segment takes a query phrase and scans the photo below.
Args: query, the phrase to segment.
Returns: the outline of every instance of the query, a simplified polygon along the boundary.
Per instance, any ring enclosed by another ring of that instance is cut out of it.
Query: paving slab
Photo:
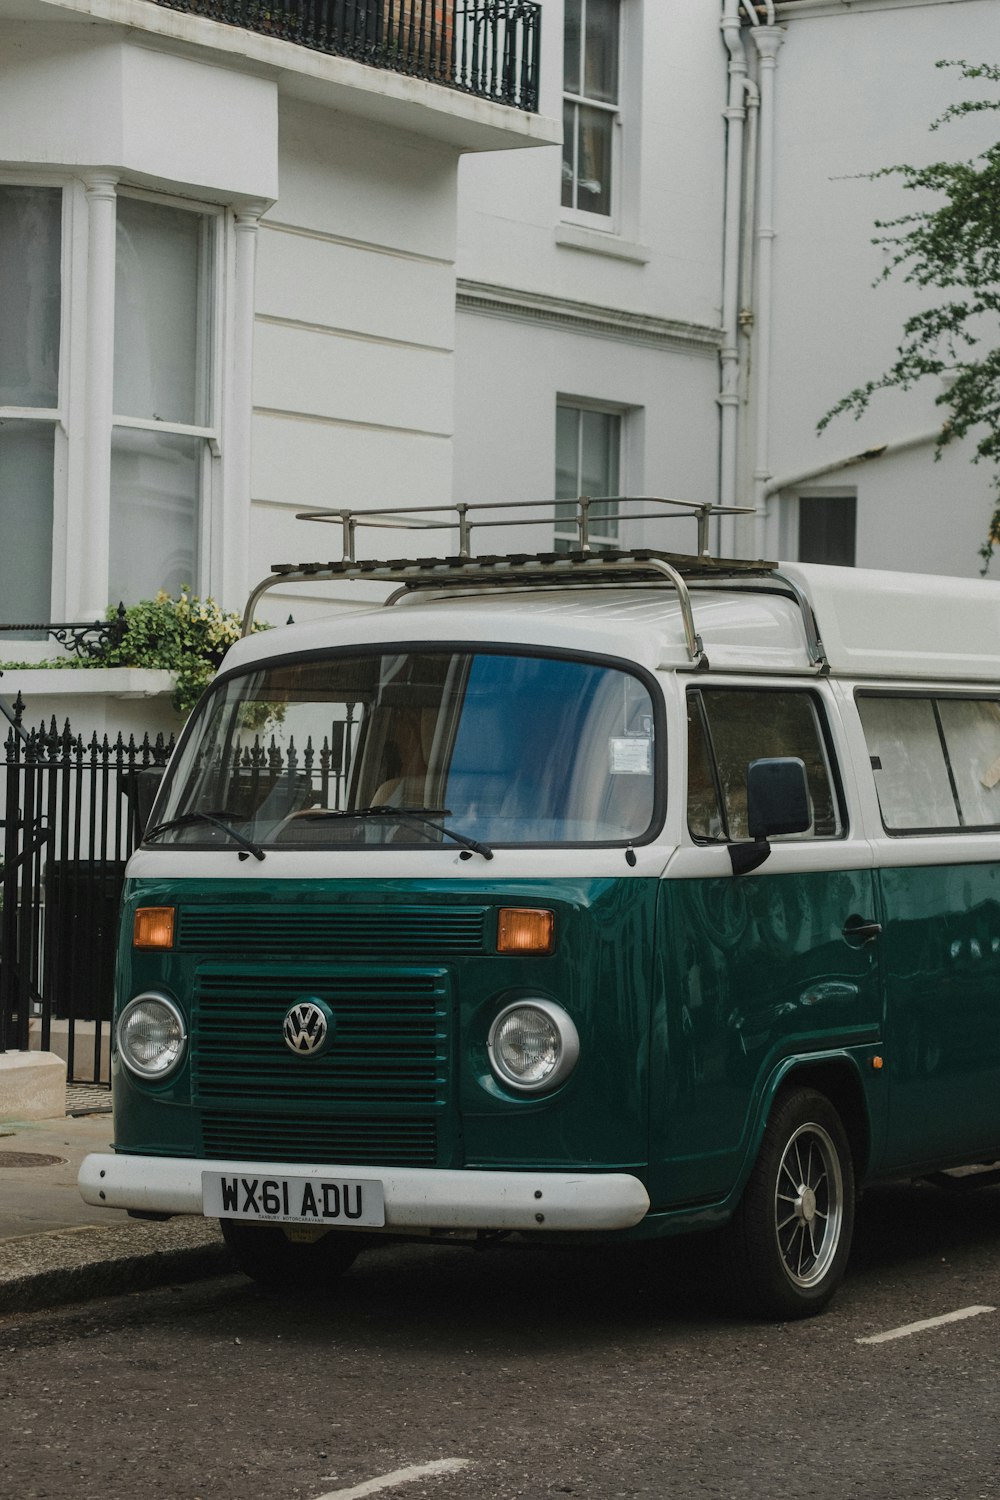
[[[85,1154],[111,1149],[112,1116],[102,1111],[53,1121],[0,1121],[0,1317],[61,1304],[225,1273],[233,1268],[215,1221],[186,1216],[159,1223],[132,1219],[122,1210],[96,1210],[82,1201],[77,1186],[77,1171]]]

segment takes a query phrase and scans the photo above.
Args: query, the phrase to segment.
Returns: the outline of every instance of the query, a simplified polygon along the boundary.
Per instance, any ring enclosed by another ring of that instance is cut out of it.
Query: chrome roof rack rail
[[[414,589],[469,590],[509,586],[519,587],[667,581],[676,592],[680,604],[688,656],[695,667],[708,667],[702,642],[696,630],[687,581],[771,576],[777,564],[714,558],[709,548],[709,523],[712,515],[750,514],[749,509],[658,497],[580,497],[570,500],[426,505],[387,510],[317,509],[300,512],[296,517],[340,526],[343,557],[338,561],[273,565],[272,572],[251,591],[243,618],[243,635],[251,633],[258,600],[271,589],[288,583],[360,580],[398,585],[388,604]],[[458,529],[458,555],[382,561],[357,557],[357,531],[368,527],[401,530]],[[659,521],[684,517],[696,519],[698,554],[681,554],[645,548],[622,549],[599,536],[603,522],[629,520]],[[476,555],[472,553],[472,529],[534,525],[541,524],[576,533],[573,551]]]

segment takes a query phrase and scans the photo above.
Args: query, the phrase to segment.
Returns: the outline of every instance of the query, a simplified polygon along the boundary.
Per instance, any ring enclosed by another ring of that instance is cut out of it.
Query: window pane
[[[562,406],[557,406],[556,454],[556,496],[560,499],[574,499],[578,496],[579,464],[579,409]]]
[[[611,167],[613,116],[607,111],[581,106],[577,110],[578,130],[577,154],[578,172],[576,207],[585,211],[606,216],[611,215]]]
[[[717,690],[704,690],[701,695],[708,720],[723,798],[730,839],[748,839],[746,768],[753,759],[796,756],[805,763],[814,822],[806,837],[834,837],[842,831],[838,808],[817,715],[811,696],[804,692]]]
[[[561,405],[557,409],[556,495],[559,499],[582,496],[600,497],[617,495],[620,485],[621,416],[617,414]],[[592,509],[590,521],[590,537],[595,544],[616,542],[618,538],[617,503]],[[557,530],[576,536],[575,507],[556,504]],[[565,537],[556,541],[557,550],[568,550],[569,544]]]
[[[883,822],[887,829],[897,831],[922,828],[956,828],[960,823],[931,699],[863,696],[856,700],[872,763]]]
[[[210,421],[208,405],[210,302],[205,249],[212,222],[196,213],[123,197],[118,200],[116,280],[114,409],[118,415],[204,426]]]
[[[618,415],[584,410],[581,413],[581,494],[597,497],[617,495],[619,484],[619,455],[621,419]],[[616,504],[602,507],[592,512],[590,529],[593,537],[616,540],[618,533],[617,514],[618,508]]]
[[[154,597],[160,589],[175,597],[183,587],[197,585],[200,478],[204,441],[200,438],[116,428],[113,435],[111,473],[111,518],[109,600],[130,603]]]
[[[802,561],[849,566],[855,566],[856,546],[856,498],[843,496],[803,497],[799,499],[799,539],[798,558]]]
[[[937,703],[952,772],[958,794],[963,823],[967,827],[1000,825],[1000,705],[995,701],[939,699]]]
[[[54,427],[45,421],[0,421],[0,534],[6,542],[0,550],[0,621],[11,623],[42,623],[50,620],[53,510]],[[43,632],[32,638],[18,632],[16,639],[44,638]]]
[[[399,655],[330,656],[321,661],[273,662],[220,683],[198,714],[172,777],[165,817],[224,808],[238,831],[264,842],[340,848],[450,843],[438,825],[400,815],[406,809],[469,836],[496,843],[619,843],[646,833],[654,814],[653,706],[645,684],[630,674],[585,662],[500,654],[419,650]],[[214,840],[214,829],[194,824],[166,834],[163,841],[201,843]],[[351,809],[377,809],[357,817],[335,816]]]
[[[0,189],[0,405],[57,408],[60,332],[61,248],[61,192],[58,188],[4,187]]]
[[[583,92],[588,98],[616,104],[618,97],[619,0],[586,0],[585,72]]]
[[[580,93],[582,30],[582,0],[566,0],[564,19],[564,91],[576,94]]]
[[[688,694],[688,791],[687,802],[689,831],[696,839],[717,840],[726,838],[713,774],[711,757],[701,713],[699,694]]]
[[[563,113],[563,126],[562,190],[561,201],[563,207],[575,207],[575,147],[577,136],[577,114],[578,106],[569,102],[564,102]]]

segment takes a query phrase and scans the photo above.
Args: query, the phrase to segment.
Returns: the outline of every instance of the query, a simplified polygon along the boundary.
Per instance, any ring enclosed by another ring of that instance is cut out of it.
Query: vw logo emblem
[[[315,1056],[324,1051],[330,1040],[336,1023],[329,1007],[317,999],[308,998],[299,1000],[291,1007],[284,1018],[283,1027],[284,1041],[291,1051],[301,1056]]]

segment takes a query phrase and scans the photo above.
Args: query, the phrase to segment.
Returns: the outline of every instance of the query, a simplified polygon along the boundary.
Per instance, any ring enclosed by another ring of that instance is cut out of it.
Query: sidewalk
[[[80,1163],[88,1152],[110,1150],[113,1129],[110,1111],[35,1122],[0,1121],[0,1317],[76,1301],[225,1273],[232,1269],[216,1221],[184,1216],[160,1223],[130,1219],[123,1210],[96,1210],[84,1203],[75,1184]],[[97,1091],[88,1091],[91,1099],[79,1107],[92,1108]],[[71,1090],[69,1108],[76,1107]]]

